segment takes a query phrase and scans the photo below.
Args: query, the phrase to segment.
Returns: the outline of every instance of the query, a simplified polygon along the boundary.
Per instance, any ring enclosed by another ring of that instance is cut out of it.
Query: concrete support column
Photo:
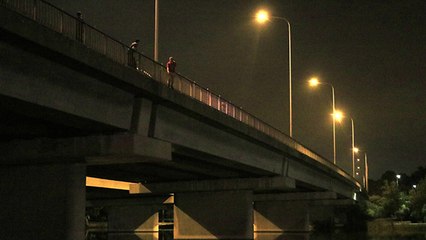
[[[154,197],[142,196],[144,197],[129,199],[109,199],[90,201],[89,202],[90,207],[95,208],[102,209],[107,218],[108,232],[109,230],[108,238],[111,239],[129,238],[138,236],[142,239],[159,239],[159,212],[166,207],[164,204],[168,203],[170,197]]]
[[[218,191],[216,192],[201,192],[179,193],[175,193],[174,222],[174,239],[253,239],[253,195],[252,191]]]
[[[310,193],[297,193],[275,194],[263,194],[255,196],[254,211],[254,230],[259,233],[264,232],[305,232],[313,230],[314,227],[333,227],[336,217],[335,206],[339,204],[352,204],[337,199],[337,194],[330,192],[314,192]]]
[[[53,240],[59,239],[74,240],[84,239],[85,235],[85,214],[86,194],[85,183],[86,167],[82,164],[56,164],[54,165],[12,166],[0,167],[0,224],[2,238],[10,240],[36,239]]]
[[[108,218],[108,230],[114,232],[158,232],[158,213],[161,208],[161,205],[156,205],[144,205],[122,206],[110,206],[105,208]]]
[[[147,136],[152,135],[154,130],[155,124],[154,126],[155,120],[155,106],[153,107],[152,101],[145,98],[138,97],[134,99],[133,110],[130,127],[130,132],[136,133],[140,135]]]
[[[310,213],[309,206],[308,202],[304,201],[283,201],[279,200],[277,201],[265,201],[255,202],[254,207],[254,231],[259,232],[301,232],[310,230]]]

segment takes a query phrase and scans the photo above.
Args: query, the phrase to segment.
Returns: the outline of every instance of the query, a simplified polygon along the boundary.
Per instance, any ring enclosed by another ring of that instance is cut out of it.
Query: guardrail
[[[119,64],[135,68],[135,70],[160,82],[166,85],[169,76],[164,66],[139,52],[133,51],[126,45],[91,26],[82,20],[69,14],[47,2],[42,0],[0,0],[0,4],[21,14],[69,38],[80,42],[89,48],[94,50],[104,55]],[[266,123],[227,100],[205,88],[199,85],[195,82],[184,76],[176,74],[174,81],[175,90],[191,97],[235,119],[246,124],[283,143],[293,148],[307,156],[325,165],[334,170],[344,177],[354,182],[354,180],[351,176],[333,164],[314,152],[305,147],[277,129]],[[129,58],[134,58],[131,65]]]

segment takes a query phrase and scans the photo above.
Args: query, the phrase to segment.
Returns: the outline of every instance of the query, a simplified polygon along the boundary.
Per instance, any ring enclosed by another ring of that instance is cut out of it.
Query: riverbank
[[[408,221],[395,221],[392,219],[376,219],[367,223],[368,235],[381,236],[391,236],[400,235],[402,236],[407,235],[418,234],[422,234],[426,233],[426,223],[412,223]]]

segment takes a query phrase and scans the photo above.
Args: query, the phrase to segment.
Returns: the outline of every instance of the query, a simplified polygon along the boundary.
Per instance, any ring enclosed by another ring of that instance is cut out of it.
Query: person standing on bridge
[[[79,10],[76,14],[77,17],[76,22],[76,38],[78,42],[84,43],[84,22],[82,14]]]
[[[136,69],[137,69],[137,64],[135,56],[138,47],[139,41],[140,40],[136,40],[132,42],[129,49],[128,50],[128,66],[132,67]]]
[[[168,77],[167,86],[172,89],[173,89],[174,79],[176,72],[175,73],[176,66],[176,62],[175,62],[173,57],[169,57],[169,61],[167,63],[166,67],[168,75]]]

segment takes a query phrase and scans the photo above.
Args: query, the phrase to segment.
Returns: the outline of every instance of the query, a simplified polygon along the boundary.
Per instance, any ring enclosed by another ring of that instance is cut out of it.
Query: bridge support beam
[[[107,228],[109,233],[108,236],[113,239],[123,237],[137,236],[143,239],[159,239],[159,232],[160,222],[159,213],[163,210],[165,210],[165,204],[173,202],[173,197],[168,196],[164,197],[154,197],[144,196],[139,198],[125,199],[115,199],[93,200],[89,200],[88,203],[89,208],[101,210],[107,219]]]
[[[11,240],[36,239],[54,240],[59,239],[73,240],[78,239],[84,239],[85,235],[85,210],[86,202],[85,183],[86,167],[82,164],[56,164],[54,165],[10,166],[0,167],[0,221],[2,232],[2,238]]]
[[[244,190],[239,191],[196,192],[186,193],[175,193],[174,219],[174,239],[253,239],[253,195],[252,191]]]
[[[254,206],[254,230],[259,233],[264,232],[305,232],[313,230],[313,223],[321,223],[330,226],[334,225],[334,218],[335,216],[333,204],[329,204],[335,201],[339,201],[335,193],[327,192],[320,193],[299,193],[277,194],[272,194],[256,195]]]

